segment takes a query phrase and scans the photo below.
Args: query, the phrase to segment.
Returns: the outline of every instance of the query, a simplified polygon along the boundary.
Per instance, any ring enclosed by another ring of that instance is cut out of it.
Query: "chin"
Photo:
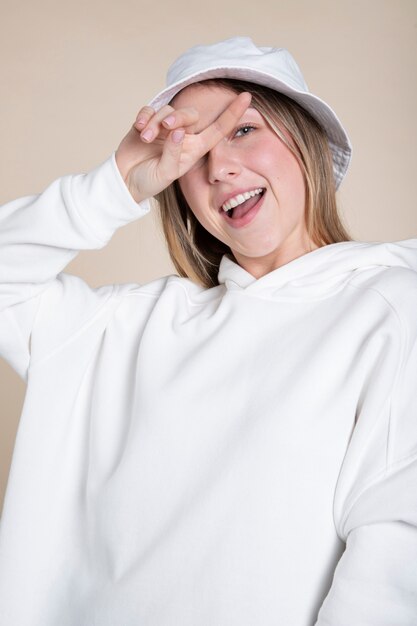
[[[243,256],[249,258],[259,259],[265,257],[273,256],[280,252],[279,251],[281,245],[274,243],[273,245],[265,246],[258,245],[242,250],[231,248],[234,255],[238,255]]]

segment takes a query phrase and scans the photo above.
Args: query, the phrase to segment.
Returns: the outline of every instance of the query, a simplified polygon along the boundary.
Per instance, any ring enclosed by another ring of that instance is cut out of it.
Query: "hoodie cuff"
[[[70,191],[73,206],[90,231],[105,244],[109,241],[116,230],[126,224],[142,217],[151,211],[150,203],[148,199],[138,203],[132,197],[123,179],[117,166],[114,152],[106,161],[90,172],[86,174],[71,176]]]

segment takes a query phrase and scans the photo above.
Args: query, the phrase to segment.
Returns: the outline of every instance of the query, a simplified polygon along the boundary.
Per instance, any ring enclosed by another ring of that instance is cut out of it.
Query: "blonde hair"
[[[220,86],[238,93],[248,90],[252,95],[251,106],[257,110],[298,160],[304,176],[306,191],[305,222],[310,239],[319,247],[329,244],[352,239],[340,220],[337,208],[332,156],[326,133],[316,120],[296,102],[285,95],[263,86],[233,79],[211,79],[195,84]],[[161,224],[166,240],[170,256],[180,276],[189,278],[207,288],[218,285],[217,275],[221,259],[224,254],[234,258],[231,249],[212,235],[198,222],[187,203],[181,191],[178,181],[174,181],[171,185],[156,196]]]

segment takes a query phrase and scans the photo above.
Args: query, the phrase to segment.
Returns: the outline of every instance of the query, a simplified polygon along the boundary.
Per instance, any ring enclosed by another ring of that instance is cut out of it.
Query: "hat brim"
[[[213,78],[226,78],[243,80],[271,88],[293,99],[309,112],[319,123],[327,134],[333,158],[333,165],[336,188],[339,186],[346,173],[351,159],[352,149],[349,139],[339,119],[329,105],[316,96],[308,92],[297,89],[265,72],[245,66],[218,66],[189,75],[186,79],[180,80],[161,91],[149,102],[149,106],[157,110],[168,103],[184,88],[194,83]],[[288,76],[289,82],[292,77]]]

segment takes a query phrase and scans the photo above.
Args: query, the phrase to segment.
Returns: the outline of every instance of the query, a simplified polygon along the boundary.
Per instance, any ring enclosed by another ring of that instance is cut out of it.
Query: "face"
[[[183,176],[179,180],[181,190],[190,208],[201,225],[215,237],[230,247],[238,263],[257,278],[317,247],[309,238],[305,224],[305,187],[302,172],[295,157],[256,109],[249,107],[233,131],[213,148]],[[197,85],[188,86],[176,96],[173,102],[174,108],[193,107],[199,112],[199,121],[186,132],[198,133],[214,121],[237,95],[233,92],[221,86]],[[231,218],[223,209],[240,202],[234,209]]]

